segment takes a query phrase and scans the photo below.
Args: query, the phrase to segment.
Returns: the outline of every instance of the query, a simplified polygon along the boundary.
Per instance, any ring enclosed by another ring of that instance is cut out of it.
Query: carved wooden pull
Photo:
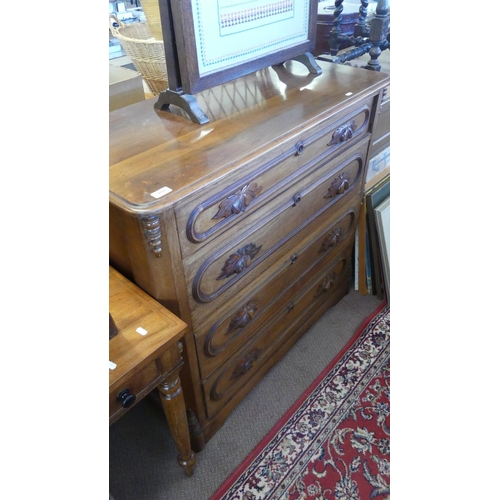
[[[327,292],[332,286],[338,277],[337,273],[331,272],[324,278],[317,288],[316,293],[315,291],[314,297],[317,297],[323,293]]]
[[[331,146],[345,142],[351,139],[354,133],[357,128],[357,126],[354,120],[344,124],[334,131],[331,139],[327,146]]]
[[[342,172],[332,183],[329,188],[327,194],[323,197],[327,198],[331,198],[337,195],[342,194],[349,189],[350,185],[349,179]]]
[[[234,369],[231,375],[230,380],[241,377],[250,371],[254,364],[257,360],[261,352],[261,349],[254,349],[248,353],[245,357],[241,359],[237,366]]]
[[[297,254],[293,254],[290,258],[290,260],[292,264],[296,262],[298,258],[298,255]]]
[[[218,212],[214,215],[213,219],[226,218],[233,214],[237,214],[244,211],[248,207],[252,200],[256,198],[261,192],[264,186],[260,186],[255,182],[251,182],[250,184],[244,187],[220,203]]]
[[[230,323],[227,331],[225,335],[227,335],[234,330],[245,327],[254,317],[259,307],[258,303],[254,301],[250,301],[242,307],[232,319]]]
[[[234,274],[239,274],[251,265],[251,261],[258,253],[262,246],[257,247],[255,244],[251,243],[238,250],[237,253],[231,254],[221,270],[221,274],[215,279],[220,280],[229,277]]]
[[[321,245],[321,247],[318,251],[318,253],[324,252],[329,248],[336,246],[343,238],[345,234],[344,230],[340,226],[339,228],[335,228],[326,236]]]
[[[293,312],[293,310],[295,306],[295,305],[293,302],[291,303],[287,306],[287,311],[289,314],[292,310]]]

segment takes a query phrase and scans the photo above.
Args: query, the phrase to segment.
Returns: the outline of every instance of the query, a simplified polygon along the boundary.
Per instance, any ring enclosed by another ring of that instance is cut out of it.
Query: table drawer
[[[152,390],[152,388],[159,384],[161,379],[161,373],[156,361],[152,361],[143,369],[124,381],[110,389],[109,398],[109,408],[110,422],[114,421],[118,417],[141,399]],[[118,395],[127,389],[130,395],[135,396],[135,401],[127,408],[123,407],[122,402],[117,400]]]
[[[301,138],[297,137],[283,144],[278,155],[267,161],[257,168],[251,166],[255,161],[250,162],[249,166],[253,171],[242,176],[241,171],[249,170],[244,168],[238,172],[238,177],[225,179],[223,187],[220,184],[204,189],[201,201],[199,193],[186,203],[176,208],[179,228],[186,228],[180,231],[182,257],[186,258],[200,248],[207,242],[236,224],[241,223],[260,208],[294,183],[310,173],[312,165],[322,161],[329,156],[339,153],[368,133],[372,99],[340,118],[321,123],[322,129],[315,128]]]
[[[210,302],[232,287],[247,274],[254,274],[253,269],[259,267],[260,271],[272,264],[279,254],[274,251],[295,235],[298,229],[313,221],[318,215],[338,202],[352,192],[357,193],[360,188],[364,169],[364,160],[366,153],[366,143],[335,168],[331,168],[328,162],[319,170],[314,178],[308,179],[306,183],[295,185],[279,200],[280,204],[255,225],[244,231],[237,226],[231,234],[232,239],[204,254],[204,261],[200,262],[199,258],[185,261],[187,279],[195,301],[201,304]]]
[[[265,366],[274,353],[295,331],[294,325],[302,318],[306,317],[309,310],[316,309],[324,302],[330,300],[332,296],[337,294],[339,298],[345,293],[346,273],[346,263],[349,262],[351,256],[350,252],[345,252],[341,260],[320,275],[311,285],[285,304],[276,312],[275,321],[268,324],[261,330],[254,340],[207,380],[203,384],[207,409],[207,414],[211,417],[227,404],[230,399],[234,397],[243,386],[248,384],[252,385],[251,379],[259,370]]]
[[[195,333],[198,352],[198,357],[202,378],[206,378],[234,352],[259,333],[262,328],[266,328],[268,323],[273,320],[277,310],[281,308],[307,285],[311,278],[333,262],[343,262],[343,268],[338,273],[342,275],[347,271],[348,265],[346,257],[350,255],[355,227],[355,211],[349,211],[343,218],[332,225],[329,231],[313,242],[302,252],[298,252],[293,263],[295,267],[294,272],[286,269],[254,294],[245,298],[242,303],[238,303],[228,314],[220,315],[217,321],[208,324]]]

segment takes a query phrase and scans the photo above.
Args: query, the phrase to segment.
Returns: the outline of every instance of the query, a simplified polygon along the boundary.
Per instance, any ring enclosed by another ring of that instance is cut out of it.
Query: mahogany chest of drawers
[[[312,76],[299,62],[286,62],[283,66],[268,68],[195,96],[211,121],[201,127],[181,115],[155,109],[151,99],[110,113],[110,263],[189,325],[184,341],[185,364],[181,376],[188,410],[193,449],[198,452],[220,427],[230,412],[309,327],[349,290],[351,257],[372,131],[383,89],[388,84],[389,76],[371,71],[319,62],[324,73]]]

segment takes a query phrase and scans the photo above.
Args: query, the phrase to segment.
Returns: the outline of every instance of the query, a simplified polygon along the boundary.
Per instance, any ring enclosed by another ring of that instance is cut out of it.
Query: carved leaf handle
[[[315,291],[314,297],[317,297],[323,293],[327,292],[333,285],[336,280],[338,276],[335,272],[331,272],[324,278],[317,288],[316,293]]]
[[[231,375],[230,380],[241,377],[250,371],[254,364],[257,360],[261,352],[261,349],[254,349],[248,353],[244,358],[242,358],[234,369]]]
[[[258,303],[255,301],[250,301],[242,307],[232,319],[230,323],[227,331],[225,335],[227,335],[236,329],[245,327],[254,317],[259,307]]]
[[[218,212],[214,215],[213,219],[226,218],[233,214],[237,214],[244,211],[248,207],[252,200],[256,198],[261,192],[264,186],[260,186],[255,182],[251,182],[249,185],[245,186],[232,195],[227,198],[220,203]]]
[[[354,133],[357,128],[357,126],[354,120],[346,123],[341,126],[333,132],[332,137],[330,141],[326,146],[331,146],[345,142],[351,139]]]
[[[342,239],[345,234],[343,228],[339,227],[333,229],[324,239],[318,253],[324,252],[329,248],[336,246]]]
[[[251,261],[258,253],[262,246],[257,247],[254,243],[250,243],[229,256],[221,270],[221,274],[215,279],[219,280],[227,278],[234,274],[239,274],[251,265]]]
[[[329,188],[327,193],[323,198],[331,198],[337,195],[343,194],[344,192],[348,190],[350,186],[350,182],[348,177],[342,172],[332,183]]]

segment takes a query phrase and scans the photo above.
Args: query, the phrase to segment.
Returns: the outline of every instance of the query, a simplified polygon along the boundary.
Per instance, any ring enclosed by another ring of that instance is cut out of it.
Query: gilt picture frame
[[[296,59],[313,51],[316,43],[317,10],[318,0],[159,0],[165,45],[169,89],[189,94],[194,94],[270,66],[281,64],[290,59]]]
[[[387,301],[390,302],[390,195],[374,209],[377,229],[379,240],[380,249]]]

